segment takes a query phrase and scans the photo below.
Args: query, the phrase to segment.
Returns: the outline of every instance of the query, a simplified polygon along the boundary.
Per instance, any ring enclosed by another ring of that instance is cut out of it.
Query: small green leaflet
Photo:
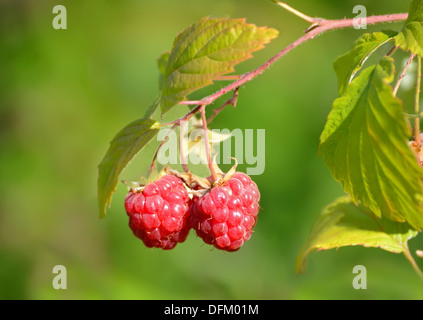
[[[153,139],[158,132],[160,127],[159,123],[157,121],[150,119],[140,119],[131,123],[124,128],[114,137],[106,154],[99,166],[98,185],[98,202],[100,213],[100,217],[104,217],[106,214],[106,206],[110,204],[112,196],[116,189],[119,176],[123,170],[133,158],[149,141]]]
[[[244,19],[211,18],[205,17],[183,31],[175,38],[164,75],[162,86],[161,110],[163,115],[172,107],[185,99],[188,94],[198,89],[213,83],[214,79],[218,76],[233,72],[235,65],[247,59],[252,57],[251,53],[260,49],[278,35],[278,31],[274,29],[265,27],[258,27],[252,24],[247,24]]]
[[[355,202],[360,201],[379,217],[383,216],[401,222],[406,221],[416,229],[423,229],[422,189],[423,171],[418,164],[417,159],[408,145],[408,138],[410,134],[410,128],[402,112],[402,103],[392,95],[392,89],[388,83],[393,81],[394,73],[394,67],[392,58],[383,58],[378,65],[370,67],[362,71],[360,75],[351,82],[344,95],[334,101],[333,108],[328,117],[328,121],[320,138],[320,152],[335,179],[341,182],[343,188],[352,198]]]
[[[404,28],[395,38],[395,45],[405,51],[409,51],[413,54],[423,57],[423,0],[415,0],[411,2],[408,18],[405,22]]]
[[[337,75],[339,92],[341,96],[350,82],[355,75],[361,68],[370,55],[381,46],[392,39],[391,35],[383,32],[375,32],[373,33],[368,33],[361,36],[356,42],[352,50],[341,56],[334,62],[334,68]]]
[[[314,224],[307,240],[297,257],[296,266],[297,273],[303,272],[305,268],[307,258],[310,253],[316,250],[325,250],[348,246],[353,246],[360,245],[366,247],[371,247],[380,248],[387,251],[395,253],[402,253],[408,251],[408,241],[419,233],[414,230],[406,223],[395,222],[387,219],[379,219],[361,204],[355,205],[349,197],[343,197],[338,199],[324,209],[319,217]]]

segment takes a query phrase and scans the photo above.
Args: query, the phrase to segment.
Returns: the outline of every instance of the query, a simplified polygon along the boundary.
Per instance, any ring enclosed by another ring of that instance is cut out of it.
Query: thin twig
[[[302,19],[310,23],[311,24],[315,24],[318,19],[310,17],[299,11],[291,7],[287,4],[284,2],[273,0],[274,3]]]
[[[403,70],[400,75],[395,86],[393,90],[393,94],[395,97],[397,93],[401,83],[403,79],[406,74],[407,70],[415,56],[416,55],[412,54],[411,55],[403,69]]]
[[[423,280],[423,274],[413,257],[410,252],[408,248],[405,248],[404,252],[403,252],[405,256],[412,266],[415,271],[419,277]]]
[[[391,49],[386,53],[386,57],[388,57],[392,55],[397,51],[398,47],[394,45],[393,45]]]
[[[167,123],[160,124],[161,127],[175,125],[180,125],[181,122],[190,120],[192,116],[198,112],[200,110],[201,106],[202,105],[199,105],[197,106],[189,112],[183,117],[171,122]]]
[[[237,88],[235,88],[233,93],[232,97],[225,102],[222,106],[215,110],[213,114],[211,115],[207,121],[207,124],[211,123],[211,121],[228,105],[232,105],[234,108],[236,104],[238,99],[239,91],[239,87]]]

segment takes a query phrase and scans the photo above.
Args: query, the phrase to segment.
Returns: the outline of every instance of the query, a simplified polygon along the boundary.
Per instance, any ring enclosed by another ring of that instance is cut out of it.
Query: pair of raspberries
[[[236,172],[219,184],[214,186],[202,193],[195,193],[190,197],[189,189],[181,178],[171,174],[167,174],[154,182],[147,184],[142,191],[131,190],[125,198],[125,208],[129,218],[129,225],[136,237],[142,240],[146,247],[155,247],[167,250],[175,247],[177,243],[181,243],[185,241],[191,228],[195,230],[197,234],[206,243],[214,246],[219,249],[232,252],[238,250],[251,236],[253,227],[256,223],[259,206],[260,194],[257,186],[247,174]]]

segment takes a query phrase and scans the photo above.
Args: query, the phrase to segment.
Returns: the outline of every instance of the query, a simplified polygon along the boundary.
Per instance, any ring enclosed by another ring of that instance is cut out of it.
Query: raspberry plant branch
[[[196,107],[189,112],[184,116],[171,122],[160,124],[161,127],[175,125],[180,125],[181,122],[187,121],[191,119],[193,115],[194,115],[200,110],[201,106],[202,105],[197,105]]]
[[[309,28],[307,33],[283,49],[263,64],[256,69],[243,75],[238,79],[216,92],[198,101],[185,101],[184,97],[175,104],[192,105],[196,106],[183,117],[169,123],[161,124],[148,116],[132,123],[123,129],[112,142],[103,160],[99,166],[98,190],[100,213],[101,217],[105,215],[105,205],[110,204],[109,202],[116,187],[117,178],[123,169],[137,152],[158,132],[161,127],[168,126],[172,126],[171,131],[180,125],[181,121],[187,120],[220,97],[240,87],[261,74],[283,56],[295,48],[304,43],[327,31],[337,29],[354,27],[354,19],[329,20],[323,19],[317,19],[312,26],[314,28]],[[370,25],[381,23],[399,21],[407,19],[408,13],[396,14],[373,16],[367,18],[367,24]],[[129,139],[133,139],[137,143],[135,148],[128,150],[119,147],[121,142],[125,142]],[[169,101],[165,99],[161,108],[163,113],[169,109],[173,99],[178,97],[171,97]],[[196,24],[203,23],[226,23],[227,20],[214,19],[214,20],[203,19]],[[163,65],[170,58],[169,54],[165,55],[160,58]],[[266,36],[260,41],[265,42],[275,35],[270,33],[267,37]],[[160,146],[152,162],[151,169],[153,169]],[[168,72],[171,72],[175,66],[170,64]],[[114,165],[112,159],[115,158],[119,165]],[[136,128],[141,128],[141,133],[137,134]],[[124,135],[126,139],[120,139],[120,135]],[[249,27],[241,22],[243,28]],[[166,70],[161,70],[162,76]],[[288,8],[285,4],[284,8]]]
[[[191,101],[183,101],[179,104],[188,105],[208,105],[213,103],[217,99],[236,88],[241,86],[260,75],[282,57],[295,48],[319,35],[332,30],[354,27],[354,19],[348,19],[332,20],[320,19],[315,24],[315,28],[309,31],[304,35],[296,40],[280,51],[274,56],[256,69],[243,75],[240,79],[237,80],[213,94],[206,97],[201,100]],[[395,14],[372,16],[367,18],[367,24],[372,25],[382,23],[403,21],[407,19],[408,15],[407,13],[402,13],[400,14]]]
[[[217,113],[211,116],[208,122],[205,119],[205,108],[219,98],[231,91],[237,92],[240,87],[260,75],[282,57],[295,48],[319,35],[332,30],[354,27],[355,19],[349,19],[330,20],[318,18],[312,18],[302,13],[282,2],[274,1],[277,4],[290,12],[312,24],[306,31],[306,34],[296,40],[287,46],[259,67],[241,76],[235,81],[215,93],[208,96],[200,100],[185,100],[178,103],[182,105],[195,105],[197,106],[185,115],[185,116],[170,123],[160,125],[162,126],[171,125],[180,125],[181,121],[185,121],[189,119],[199,111],[203,120],[203,125],[206,129],[208,124],[221,110],[217,108]],[[403,21],[407,19],[409,13],[403,13],[399,14],[393,14],[372,16],[367,18],[367,24],[372,25],[382,23]],[[208,137],[205,133],[205,141],[209,167],[213,178],[216,174],[213,167],[211,161],[210,147],[208,143]],[[154,159],[150,170],[154,167],[155,159]],[[220,108],[222,109],[227,105],[226,103]],[[233,97],[227,101],[233,100]]]
[[[275,4],[281,7],[295,15],[304,20],[308,22],[313,25],[314,24],[316,23],[318,19],[317,18],[313,18],[309,16],[308,16],[301,12],[293,8],[284,2],[279,1],[275,0],[272,0]]]
[[[392,47],[386,54],[386,57],[392,56],[396,51],[398,47],[396,47],[395,45],[393,46]]]

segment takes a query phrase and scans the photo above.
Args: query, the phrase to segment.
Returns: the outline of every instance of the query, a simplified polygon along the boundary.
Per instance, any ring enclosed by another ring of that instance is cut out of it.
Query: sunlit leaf
[[[379,217],[383,216],[401,222],[406,221],[417,229],[423,228],[423,211],[421,201],[423,197],[422,183],[423,171],[418,164],[416,157],[408,145],[408,137],[411,135],[409,125],[402,112],[402,103],[392,95],[392,89],[389,84],[393,79],[394,72],[393,59],[384,57],[379,64],[366,69],[349,85],[344,95],[336,99],[321,137],[320,152],[335,179],[340,181],[345,191],[350,194],[354,201],[360,201]]]
[[[98,201],[100,213],[100,217],[104,217],[106,214],[106,207],[110,204],[113,193],[115,192],[119,176],[123,170],[133,158],[159,131],[159,125],[157,121],[150,119],[140,119],[131,123],[124,128],[114,137],[106,154],[99,166],[98,185]]]
[[[395,42],[396,46],[401,48],[402,50],[407,51],[420,56],[423,56],[423,0],[415,0],[411,2],[408,18],[405,23],[403,30],[395,37]]]
[[[356,42],[353,48],[348,52],[337,59],[334,64],[334,68],[337,75],[339,92],[342,95],[345,89],[355,75],[361,68],[370,55],[381,46],[392,39],[391,36],[383,32],[375,32],[373,33],[368,33],[361,36]]]
[[[315,250],[325,250],[349,246],[355,246],[360,245],[366,247],[371,247],[380,248],[387,251],[395,253],[402,253],[408,250],[407,241],[415,236],[419,233],[406,223],[395,222],[384,218],[379,219],[365,207],[361,204],[355,205],[349,197],[344,197],[337,200],[325,208],[315,222],[311,230],[308,238],[297,258],[296,265],[296,270],[298,273],[304,271],[308,255]]]
[[[265,27],[258,27],[252,24],[247,24],[244,19],[210,18],[206,17],[195,23],[180,33],[175,40],[169,58],[164,76],[162,87],[161,109],[164,114],[172,107],[185,99],[188,94],[198,89],[213,83],[214,79],[218,76],[233,72],[235,65],[247,59],[252,57],[251,53],[260,49],[278,35],[278,31],[274,29]]]

